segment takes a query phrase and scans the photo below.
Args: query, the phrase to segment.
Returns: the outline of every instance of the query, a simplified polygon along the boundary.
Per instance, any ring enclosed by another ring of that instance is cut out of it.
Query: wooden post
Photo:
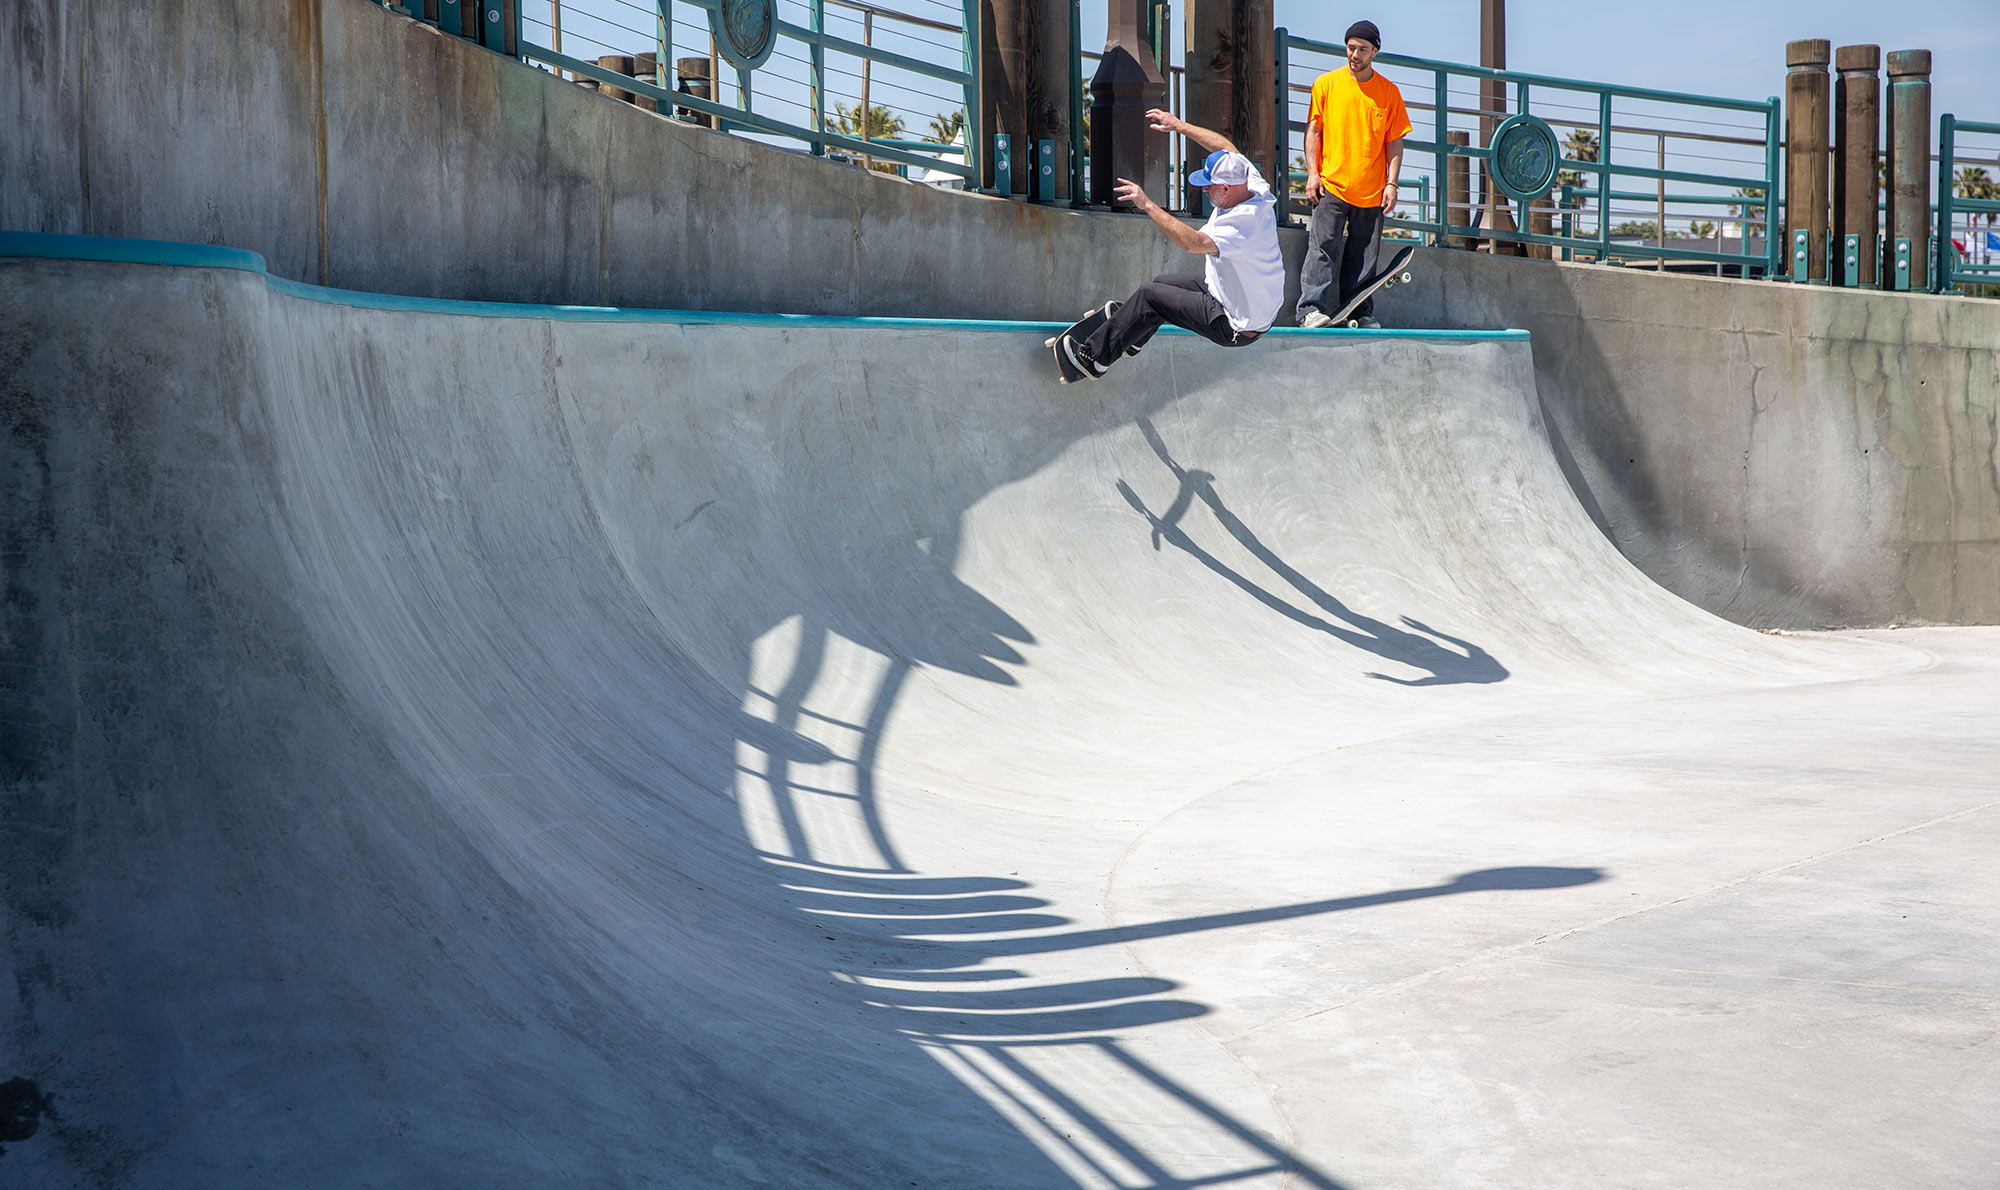
[[[860,138],[865,142],[870,138],[872,58],[864,56],[862,60],[862,77],[858,123]],[[864,10],[864,32],[863,45],[872,47],[873,9]],[[863,165],[872,168],[872,158],[863,154]]]
[[[632,77],[638,80],[648,82],[657,82],[658,77],[657,55],[655,51],[632,55]],[[658,111],[656,100],[635,93],[631,101],[635,106],[650,112]]]
[[[1550,196],[1545,195],[1534,200],[1529,207],[1529,229],[1531,233],[1544,236],[1553,234],[1554,199]],[[1526,246],[1528,257],[1541,260],[1553,260],[1553,247],[1546,244],[1531,244]]]
[[[1930,50],[1891,51],[1887,56],[1889,87],[1887,118],[1890,136],[1887,175],[1889,190],[1883,266],[1885,278],[1893,278],[1898,238],[1907,241],[1909,252],[1909,286],[1914,292],[1929,288],[1930,185],[1931,181]]]
[[[1506,67],[1506,25],[1505,0],[1481,0],[1481,67],[1503,71]],[[1490,162],[1481,169],[1482,204],[1486,212],[1485,226],[1492,230],[1517,231],[1510,202],[1493,177]],[[1505,115],[1508,106],[1506,84],[1500,80],[1485,79],[1480,82],[1480,144],[1489,147],[1494,132]],[[1511,241],[1491,240],[1489,249],[1493,254],[1519,256],[1523,254],[1523,245]]]
[[[1028,193],[1030,150],[1027,133],[1027,43],[1031,33],[1028,0],[981,0],[981,75],[979,89],[981,112],[981,133],[986,142],[981,147],[982,187],[1004,195]],[[1007,135],[1010,145],[1010,167],[1006,177],[996,176],[996,156],[991,147],[994,135]]]
[[[1656,246],[1663,249],[1666,235],[1665,179],[1656,179]],[[1661,133],[1657,135],[1657,168],[1660,172],[1665,173],[1667,159],[1665,134]],[[1664,272],[1666,259],[1662,256],[1655,259],[1655,271]]]
[[[1189,0],[1185,12],[1186,48],[1185,119],[1227,135],[1263,172],[1275,192],[1282,193],[1282,175],[1287,166],[1276,149],[1275,17],[1273,0]],[[1184,209],[1199,210],[1200,191],[1188,191]]]
[[[1825,39],[1806,39],[1787,44],[1785,245],[1793,280],[1826,280],[1826,253],[1829,222],[1829,82],[1827,68],[1831,58],[1831,43]],[[1806,232],[1806,258],[1802,269],[1796,258],[1797,232]]]
[[[603,55],[596,58],[596,65],[603,69],[631,77],[634,68],[632,58],[626,55]],[[622,102],[631,103],[636,98],[633,93],[627,90],[606,84],[600,86],[600,92]]]
[[[1875,45],[1842,46],[1835,51],[1837,151],[1834,158],[1832,231],[1836,238],[1835,254],[1844,271],[1846,237],[1858,237],[1855,283],[1872,287],[1879,275],[1877,162],[1879,147],[1880,47]]]
[[[1453,154],[1448,160],[1448,176],[1446,186],[1446,224],[1452,226],[1467,226],[1471,219],[1471,158]],[[1462,131],[1447,131],[1447,142],[1452,145],[1470,146],[1470,132]],[[1449,237],[1447,241],[1450,246],[1468,250],[1474,248],[1474,240],[1461,235]]]
[[[1069,95],[1071,60],[1077,48],[1071,40],[1070,0],[1030,0],[1024,47],[1024,116],[1026,143],[1031,148],[1046,140],[1053,149],[1053,199],[1069,200],[1071,139]],[[1039,167],[1031,153],[1015,151],[1022,168]],[[1032,180],[1027,191],[1035,192]]]
[[[676,59],[676,72],[678,77],[679,89],[697,98],[713,101],[715,94],[710,69],[710,59],[704,56],[689,56]],[[713,128],[717,125],[714,117],[685,108],[679,110],[678,115],[692,118],[692,122],[701,127]]]

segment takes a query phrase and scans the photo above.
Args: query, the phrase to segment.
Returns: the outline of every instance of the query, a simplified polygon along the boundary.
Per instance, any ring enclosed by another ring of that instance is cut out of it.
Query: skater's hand
[[[1186,123],[1165,109],[1153,108],[1146,111],[1145,115],[1148,120],[1151,130],[1169,133],[1180,133],[1187,127]]]
[[[1393,217],[1397,207],[1397,198],[1398,184],[1392,181],[1386,185],[1383,196],[1382,210],[1385,217]]]
[[[1323,182],[1317,169],[1313,169],[1309,174],[1305,189],[1305,196],[1309,204],[1317,205],[1323,193]]]
[[[1141,185],[1130,180],[1119,178],[1114,189],[1114,197],[1119,201],[1128,202],[1136,209],[1142,212],[1147,212],[1156,205],[1146,193]]]

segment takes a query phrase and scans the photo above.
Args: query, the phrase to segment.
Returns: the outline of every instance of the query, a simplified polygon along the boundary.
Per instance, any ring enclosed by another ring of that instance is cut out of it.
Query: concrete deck
[[[6,476],[0,990],[1,1182],[40,1186],[995,1186],[1990,1188],[2000,1176],[2000,876],[2000,631],[1977,628],[1773,637],[1725,623],[1663,592],[1625,563],[1579,507],[1548,447],[1525,338],[1279,333],[1243,352],[1169,335],[1098,383],[1060,388],[1033,327],[990,330],[360,302],[234,269],[0,260],[0,385]]]

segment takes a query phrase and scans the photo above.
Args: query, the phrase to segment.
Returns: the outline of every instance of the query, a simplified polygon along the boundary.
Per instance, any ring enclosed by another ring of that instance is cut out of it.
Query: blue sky
[[[1891,50],[1925,47],[1933,51],[1933,111],[2000,123],[2000,0],[1749,0],[1687,0],[1642,4],[1619,0],[1603,3],[1513,0],[1508,6],[1508,67],[1527,72],[1752,100],[1783,95],[1787,41],[1823,36],[1838,45],[1869,43]],[[1480,0],[1399,0],[1394,4],[1329,4],[1312,0],[1276,0],[1278,23],[1298,35],[1338,42],[1351,21],[1365,17],[1381,26],[1386,49],[1423,57],[1477,64]],[[1103,41],[1102,4],[1085,0],[1085,18],[1097,7],[1093,49]]]
[[[1510,67],[1529,72],[1754,100],[1783,93],[1785,42],[1817,35],[1841,44],[1873,42],[1886,50],[1927,47],[1934,52],[1934,111],[2000,122],[2000,0],[1676,0],[1670,3],[1516,0],[1508,6]],[[1352,19],[1375,19],[1390,51],[1465,63],[1477,63],[1479,0],[1399,0],[1394,4],[1329,4],[1321,0],[1276,0],[1278,23],[1305,37],[1337,42]],[[593,32],[625,49],[642,47],[650,0],[563,0],[572,39]],[[955,22],[959,0],[876,0],[888,7]],[[1104,0],[1083,0],[1083,46],[1094,51],[1104,45]],[[678,12],[684,45],[698,39],[703,13],[684,4]],[[546,34],[547,5],[543,0],[524,0],[532,38]],[[1175,4],[1174,45],[1180,46],[1182,0]],[[591,22],[593,10],[616,22],[608,26]]]
[[[1816,35],[1841,44],[1872,42],[1886,49],[1929,48],[1934,54],[1933,111],[2000,123],[2000,0],[1680,0],[1674,3],[1577,3],[1573,0],[1515,0],[1509,7],[1509,67],[1525,72],[1757,101],[1783,93],[1785,42]],[[1429,58],[1476,64],[1480,0],[1401,0],[1395,5],[1276,0],[1277,21],[1298,35],[1337,43],[1351,20],[1365,16],[1382,26],[1387,50]],[[653,0],[562,0],[571,53],[642,49],[651,39]],[[960,104],[950,85],[877,66],[871,99],[906,116],[906,136],[922,136],[931,115]],[[762,84],[759,110],[794,122],[809,123],[801,48],[786,39]],[[877,44],[934,61],[954,61],[956,34],[876,23]],[[684,2],[676,6],[679,53],[706,51],[705,14]],[[853,102],[861,90],[858,63],[829,58],[828,102]],[[956,23],[963,0],[875,0],[889,8]],[[1105,0],[1083,0],[1082,16],[1084,48],[1103,47]],[[860,40],[859,14],[829,6],[829,30]],[[531,41],[547,36],[548,0],[525,0]],[[801,0],[780,0],[788,18],[803,21]],[[1183,44],[1179,18],[1187,0],[1177,0],[1172,44]],[[583,40],[592,36],[613,44],[593,48]]]

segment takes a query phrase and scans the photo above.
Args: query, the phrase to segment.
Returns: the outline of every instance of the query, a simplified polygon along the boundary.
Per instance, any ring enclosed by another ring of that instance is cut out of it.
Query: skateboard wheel
[[[1350,329],[1359,329],[1360,324],[1358,319],[1349,319],[1345,325]]]
[[[1399,278],[1401,282],[1406,284],[1412,282],[1412,274],[1408,272],[1404,272]]]

